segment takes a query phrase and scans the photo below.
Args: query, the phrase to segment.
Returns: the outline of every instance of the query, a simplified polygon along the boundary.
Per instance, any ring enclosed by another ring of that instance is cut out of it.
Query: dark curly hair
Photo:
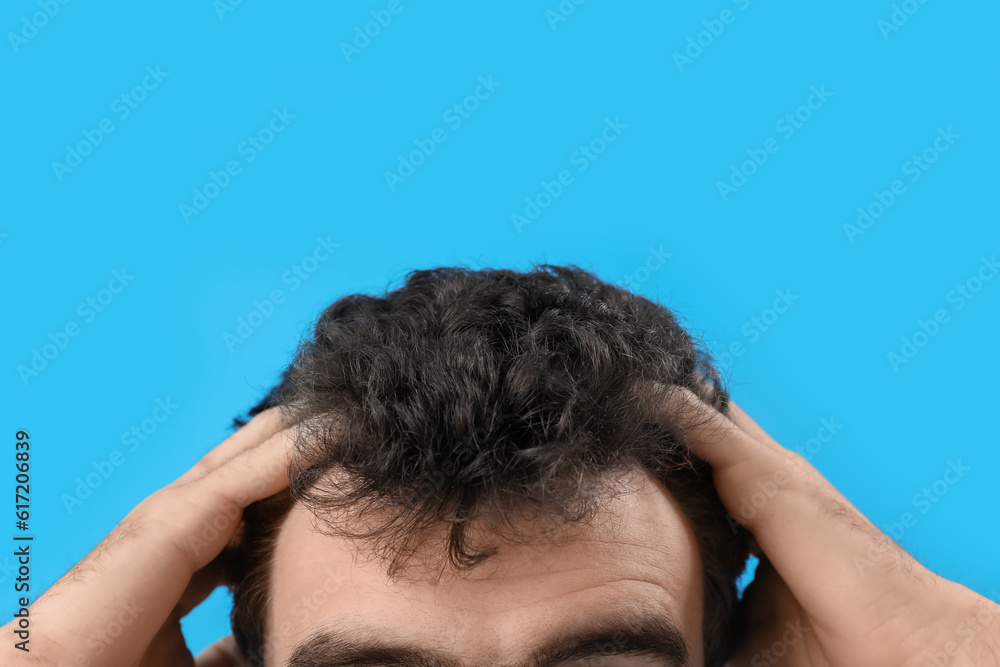
[[[667,308],[603,281],[577,266],[539,265],[527,271],[449,267],[409,272],[404,285],[381,296],[349,295],[326,308],[277,385],[248,415],[279,405],[285,423],[298,425],[288,490],[247,507],[228,573],[234,600],[231,621],[236,642],[248,657],[263,655],[270,562],[277,530],[295,499],[321,518],[331,534],[359,540],[396,576],[421,544],[429,526],[450,523],[442,555],[457,572],[489,559],[511,531],[500,530],[528,517],[563,523],[590,517],[598,501],[614,490],[613,473],[641,467],[652,471],[673,494],[694,527],[704,571],[704,641],[708,665],[721,665],[737,633],[736,585],[749,553],[748,533],[728,521],[705,464],[689,457],[681,444],[683,430],[663,423],[663,394],[650,388],[683,386],[724,414],[729,397],[707,351],[690,336]],[[347,474],[334,485],[328,473],[337,467]],[[470,522],[495,526],[497,530],[471,531]]]

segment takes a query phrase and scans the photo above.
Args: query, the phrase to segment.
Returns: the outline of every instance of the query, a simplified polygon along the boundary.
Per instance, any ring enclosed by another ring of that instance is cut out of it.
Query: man
[[[32,606],[32,659],[4,646],[4,665],[264,665],[286,667],[333,665],[562,665],[576,662],[613,665],[1000,665],[1000,606],[926,570],[882,534],[801,457],[779,446],[726,395],[709,360],[667,310],[573,267],[544,266],[530,272],[443,269],[413,272],[404,286],[381,297],[347,296],[327,309],[276,389],[251,412],[254,417],[175,482],[141,502],[103,543]],[[234,588],[233,633],[192,662],[178,620],[222,582]],[[752,547],[763,557],[757,577],[738,606],[734,584]]]

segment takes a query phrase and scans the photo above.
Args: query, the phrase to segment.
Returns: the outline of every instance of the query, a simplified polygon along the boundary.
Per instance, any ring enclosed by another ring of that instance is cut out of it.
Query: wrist
[[[913,667],[924,667],[928,665],[947,665],[951,667],[1000,667],[1000,605],[956,583],[942,579],[943,588],[942,595],[935,597],[934,612],[940,616],[940,622],[936,624],[938,631],[928,634],[931,638]]]

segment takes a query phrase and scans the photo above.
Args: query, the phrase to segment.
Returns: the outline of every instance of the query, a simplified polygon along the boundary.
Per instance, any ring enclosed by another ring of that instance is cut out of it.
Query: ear
[[[217,641],[204,650],[197,658],[195,662],[196,667],[247,667],[248,663],[231,635]]]

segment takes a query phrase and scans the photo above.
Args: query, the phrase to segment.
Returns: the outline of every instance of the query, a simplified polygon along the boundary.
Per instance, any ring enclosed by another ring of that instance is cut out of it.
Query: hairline
[[[265,553],[267,560],[264,568],[260,571],[263,577],[259,591],[261,602],[264,608],[261,639],[263,648],[268,645],[269,627],[273,618],[273,597],[275,562],[275,556],[278,539],[282,529],[298,502],[294,497],[283,511],[280,518],[273,527],[274,532]],[[705,559],[702,553],[697,528],[685,509],[681,505],[680,514],[695,533],[695,545],[698,550],[698,566],[702,576],[706,577]],[[663,488],[656,491],[660,492],[665,491],[673,497],[675,497],[661,474],[643,465],[639,465],[632,469],[648,472]],[[647,619],[655,616],[650,610],[640,608],[637,614],[632,614],[631,619]],[[700,644],[704,646],[704,628],[706,624],[704,618],[697,638]],[[703,609],[708,600],[705,588],[706,579],[702,585]],[[678,630],[677,635],[681,640],[686,654],[688,651],[687,643]],[[665,617],[676,630],[676,624],[669,614]],[[608,474],[613,476],[621,473],[621,470],[608,470]],[[687,665],[681,661],[680,665]],[[322,634],[321,630],[316,635]]]

